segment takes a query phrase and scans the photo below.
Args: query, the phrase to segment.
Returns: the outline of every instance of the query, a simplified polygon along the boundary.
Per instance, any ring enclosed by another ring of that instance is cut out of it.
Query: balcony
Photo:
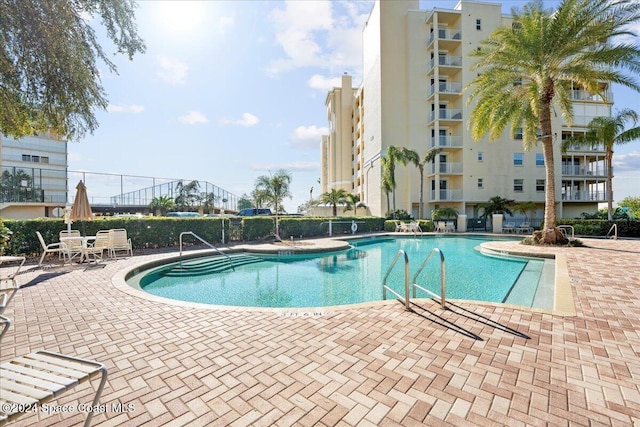
[[[463,196],[462,190],[431,190],[430,197],[430,201],[461,201]]]
[[[431,33],[428,42],[429,44],[433,42],[437,33],[438,40],[454,40],[458,41],[461,40],[461,29],[450,29],[440,28],[436,31]]]
[[[569,176],[596,176],[603,177],[607,176],[607,168],[603,166],[589,167],[585,168],[584,166],[578,165],[562,165],[562,175]]]
[[[437,119],[442,120],[462,120],[462,109],[440,109],[436,111],[435,110],[430,112],[430,122]]]
[[[438,55],[438,64],[436,64],[440,66],[455,67],[462,67],[462,57],[458,56]],[[430,59],[430,69],[433,69],[435,65],[435,58]]]
[[[601,102],[601,103],[609,101],[609,102],[613,102],[613,97],[611,91],[605,91],[604,95],[606,99],[599,95],[585,90],[571,90],[571,99],[578,101],[588,101]]]
[[[429,96],[433,95],[436,91],[441,94],[452,94],[457,95],[461,94],[462,90],[462,84],[453,82],[451,83],[446,83],[442,82],[437,84],[432,84],[429,91]]]
[[[456,162],[448,162],[444,163],[432,164],[430,166],[430,173],[433,174],[437,173],[442,174],[463,174],[463,167],[462,163]]]
[[[562,193],[562,201],[578,201],[599,202],[606,202],[607,200],[605,191],[575,191],[568,193]]]
[[[435,137],[431,137],[430,142],[430,148],[439,147],[461,148],[463,145],[463,140],[461,136],[448,136],[443,135]]]
[[[592,146],[575,144],[571,144],[571,145],[567,147],[567,152],[571,151],[590,152],[597,152],[604,153],[605,151],[604,146],[602,145]]]

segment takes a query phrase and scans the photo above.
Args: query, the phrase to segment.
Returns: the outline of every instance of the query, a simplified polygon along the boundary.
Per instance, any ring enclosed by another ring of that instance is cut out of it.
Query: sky
[[[353,76],[354,85],[359,85],[362,78],[362,29],[372,7],[372,1],[301,0],[283,1],[174,1],[140,0],[135,21],[148,49],[130,61],[123,54],[112,57],[119,74],[110,73],[105,66],[101,67],[101,78],[109,103],[107,111],[96,111],[99,129],[79,140],[68,143],[69,170],[109,174],[207,181],[237,195],[250,194],[257,178],[284,168],[292,174],[291,197],[283,202],[287,212],[296,212],[299,205],[319,196],[320,136],[329,132],[324,101],[328,91],[339,84],[340,76],[346,72]],[[614,160],[614,200],[618,201],[627,196],[640,196],[640,141],[615,148]],[[614,86],[614,109],[630,108],[640,113],[639,94]],[[103,197],[118,194],[118,187],[107,190],[92,187],[90,174],[86,180],[89,195],[95,203],[104,203]],[[420,1],[420,9],[453,8],[458,1]],[[147,186],[149,181],[125,178],[126,191]],[[507,0],[501,2],[504,14],[526,2]],[[106,53],[115,51],[107,38],[101,36]],[[554,7],[559,1],[545,1],[545,6]],[[116,177],[108,177],[115,184],[121,180]]]

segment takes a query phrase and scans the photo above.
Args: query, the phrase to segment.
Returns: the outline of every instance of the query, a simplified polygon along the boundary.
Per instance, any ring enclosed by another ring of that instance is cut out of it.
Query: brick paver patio
[[[640,241],[583,239],[589,248],[526,249],[566,254],[577,315],[568,316],[522,308],[472,302],[456,302],[445,312],[434,301],[426,301],[412,313],[395,300],[366,307],[330,309],[317,316],[284,316],[273,311],[183,307],[140,298],[113,285],[112,276],[139,262],[167,255],[137,255],[132,258],[106,262],[104,268],[63,267],[43,269],[31,268],[19,276],[19,283],[36,282],[20,290],[4,314],[14,322],[1,343],[0,363],[41,348],[102,361],[109,369],[109,379],[92,425],[205,426],[293,426],[463,425],[492,426],[546,425],[551,426],[640,426]],[[83,423],[84,417],[77,404],[90,402],[95,388],[84,383],[51,403],[47,410],[66,408],[72,412],[60,414],[35,413],[22,416],[14,425],[71,426]],[[500,243],[501,247],[522,248],[516,243]]]

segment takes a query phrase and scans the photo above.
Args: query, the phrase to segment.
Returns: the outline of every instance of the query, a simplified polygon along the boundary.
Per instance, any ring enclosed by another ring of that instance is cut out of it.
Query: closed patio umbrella
[[[76,187],[77,192],[75,198],[71,211],[70,219],[73,221],[81,220],[82,221],[86,220],[91,221],[93,220],[93,216],[90,204],[88,198],[85,184],[81,180]],[[83,223],[83,236],[84,234],[84,221]]]

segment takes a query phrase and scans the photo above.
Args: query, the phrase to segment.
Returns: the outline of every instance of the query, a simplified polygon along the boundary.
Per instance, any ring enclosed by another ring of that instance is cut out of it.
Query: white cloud
[[[341,87],[341,77],[337,77],[331,78],[319,75],[320,74],[314,74],[308,81],[308,83],[311,88],[318,89],[324,92],[329,91],[335,87]]]
[[[618,154],[614,153],[613,161],[614,169],[614,174],[616,170],[617,171],[636,171],[640,170],[640,151],[634,151],[624,154]]]
[[[235,125],[249,127],[254,126],[259,123],[259,118],[251,113],[245,113],[242,115],[242,119],[232,120],[224,118],[219,120],[220,123],[226,125]]]
[[[300,1],[290,0],[285,2],[285,9],[275,9],[269,16],[275,27],[275,41],[284,50],[284,57],[274,60],[266,71],[273,75],[299,68],[313,66],[325,68],[335,73],[359,68],[362,60],[362,36],[361,31],[371,9],[372,2],[333,2],[328,0],[310,1]]]
[[[226,34],[227,30],[230,28],[232,28],[235,23],[235,15],[230,15],[228,16],[222,16],[218,18],[215,27],[218,33],[218,34],[222,35]]]
[[[162,82],[173,85],[180,85],[185,83],[188,70],[188,66],[184,63],[176,59],[163,56],[158,56],[157,60],[160,66],[160,68],[156,75]]]
[[[204,124],[209,122],[208,118],[202,113],[194,110],[191,110],[186,113],[188,114],[178,117],[178,121],[182,123],[191,125],[198,124]]]
[[[329,133],[329,129],[326,127],[318,127],[314,125],[310,126],[299,126],[291,133],[291,145],[298,148],[318,148],[320,145],[321,136]]]
[[[141,113],[144,109],[144,107],[136,104],[124,105],[109,104],[107,107],[107,111],[111,113]]]

